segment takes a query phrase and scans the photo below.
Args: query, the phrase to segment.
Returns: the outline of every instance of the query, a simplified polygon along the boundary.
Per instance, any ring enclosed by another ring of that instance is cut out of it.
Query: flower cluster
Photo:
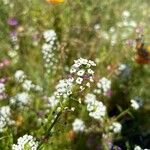
[[[43,66],[45,66],[47,73],[51,73],[51,69],[54,68],[55,65],[53,64],[57,63],[58,60],[56,59],[55,54],[57,50],[57,43],[56,45],[57,40],[57,36],[54,30],[48,30],[44,32],[43,35],[46,42],[46,43],[43,44],[42,49],[43,58],[45,62],[44,61],[45,65]]]
[[[52,108],[53,108],[58,105],[59,101],[56,97],[57,96],[53,95],[49,97],[48,98],[48,105]]]
[[[30,97],[28,93],[26,92],[21,92],[23,93],[19,93],[15,96],[10,99],[10,104],[15,105],[13,104],[18,104],[20,106],[27,105],[29,103]]]
[[[140,107],[140,103],[133,99],[129,102],[131,102],[131,106],[134,110],[138,110]]]
[[[6,98],[5,89],[5,84],[0,82],[0,100]]]
[[[115,133],[120,133],[121,129],[122,129],[122,125],[118,122],[113,122],[111,126],[110,125],[110,130],[111,130]]]
[[[14,63],[14,64],[18,62],[19,56],[18,51],[20,47],[18,38],[19,36],[18,37],[17,27],[19,23],[17,19],[13,17],[9,17],[11,18],[8,18],[7,22],[8,24],[11,28],[11,30],[9,34],[10,40],[12,44],[11,48],[12,49],[8,51],[8,56],[12,59],[12,63]]]
[[[62,96],[63,98],[67,98],[71,93],[72,95],[72,88],[73,84],[72,83],[72,79],[68,78],[70,79],[64,79],[59,81],[59,82],[56,86],[55,88],[56,90],[54,94],[58,97]]]
[[[72,66],[70,70],[70,73],[73,79],[77,85],[80,85],[80,89],[83,90],[85,89],[84,85],[88,87],[90,87],[90,82],[94,82],[94,70],[93,72],[92,67],[96,66],[96,64],[91,60],[89,60],[81,58],[76,60],[75,60],[73,65]]]
[[[13,124],[13,122],[10,117],[11,117],[10,107],[8,106],[4,106],[0,108],[0,132],[3,132],[5,127],[6,127],[7,123],[9,125]]]
[[[85,102],[87,105],[87,109],[89,113],[89,116],[95,118],[93,119],[102,120],[103,118],[106,114],[106,107],[101,101],[97,101],[96,96],[93,94],[87,94],[85,98]]]
[[[72,88],[73,86],[72,81],[69,77],[69,79],[63,79],[59,81],[55,88],[55,90],[54,94],[50,97],[48,98],[48,102],[50,106],[50,107],[54,108],[56,105],[57,107],[57,105],[62,98],[64,100],[60,102],[65,102],[65,101],[70,94],[72,94]]]
[[[24,72],[25,71],[19,70],[16,71],[14,76],[16,81],[22,84],[22,86],[25,91],[29,91],[33,89],[33,90],[38,91],[42,91],[43,90],[41,86],[37,85],[36,86],[33,82],[32,84],[32,81],[27,79],[27,77]]]
[[[148,150],[150,149],[144,148],[146,149],[142,149],[140,146],[136,145],[134,148],[134,150]]]
[[[72,124],[73,128],[73,131],[76,132],[83,132],[85,128],[85,124],[84,124],[83,120],[76,118]]]
[[[27,135],[22,136],[24,137],[19,137],[17,141],[17,144],[13,144],[12,146],[12,150],[37,150],[38,146],[38,142],[36,140],[33,136],[29,135],[25,134]]]
[[[104,77],[100,79],[97,84],[97,87],[94,91],[94,93],[99,94],[103,94],[104,96],[108,96],[110,91],[111,91],[111,81],[108,79]]]
[[[90,68],[93,66],[97,66],[96,65],[93,61],[81,58],[80,59],[73,61],[76,62],[72,66],[70,70],[71,76],[67,79],[63,79],[59,81],[55,88],[55,90],[54,94],[50,97],[49,96],[48,101],[51,107],[55,107],[59,102],[62,98],[64,100],[60,102],[65,102],[68,96],[72,94],[73,86],[76,85],[80,85],[80,89],[82,90],[86,87],[84,87],[84,82],[85,84],[85,86],[90,87],[90,82],[92,82],[94,81],[93,78],[94,71]]]

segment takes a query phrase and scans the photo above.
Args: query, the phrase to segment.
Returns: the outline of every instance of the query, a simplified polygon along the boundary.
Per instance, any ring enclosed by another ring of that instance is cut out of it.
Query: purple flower
[[[0,78],[0,83],[5,83],[8,79],[8,77],[2,77],[4,78]]]
[[[107,98],[108,97],[111,97],[113,94],[112,90],[108,90],[106,93]]]
[[[0,93],[0,100],[7,98],[7,97],[6,93]]]
[[[18,21],[14,18],[10,17],[12,18],[8,18],[7,22],[10,26],[14,26],[18,25]]]
[[[125,41],[125,44],[128,46],[133,46],[134,44],[134,40],[130,39],[129,39]]]

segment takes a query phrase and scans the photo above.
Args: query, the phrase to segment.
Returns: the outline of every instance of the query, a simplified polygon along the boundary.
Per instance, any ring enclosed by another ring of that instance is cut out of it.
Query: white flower
[[[110,33],[114,33],[115,32],[115,28],[113,27],[112,26],[109,30]]]
[[[23,93],[19,93],[15,96],[10,99],[10,103],[13,104],[17,103],[18,104],[21,106],[24,105],[28,104],[28,103],[30,99],[30,97],[28,93],[26,92],[21,92]]]
[[[96,96],[94,94],[88,93],[85,97],[85,103],[88,103],[86,104],[93,102],[93,104],[95,100],[96,102]]]
[[[102,102],[96,101],[95,102],[93,106],[93,110],[90,110],[89,116],[93,117],[93,118],[98,120],[102,120],[106,113],[106,106],[104,106]]]
[[[82,69],[78,71],[77,74],[79,76],[83,76],[85,72],[83,69]]]
[[[130,16],[130,12],[126,10],[124,11],[123,11],[122,15],[124,18],[128,18]]]
[[[56,97],[54,95],[50,97],[49,96],[48,100],[50,107],[55,108],[53,107],[57,106],[58,102],[59,103],[58,99],[56,99]]]
[[[43,34],[46,41],[47,42],[43,44],[42,49],[43,57],[44,61],[44,65],[46,69],[47,74],[48,73],[52,72],[52,69],[57,66],[53,65],[56,64],[58,61],[55,56],[57,54],[55,54],[57,51],[57,43],[56,45],[57,36],[54,30],[48,30],[43,33]]]
[[[26,77],[25,73],[23,72],[25,71],[19,70],[16,71],[14,76],[15,76],[16,81],[20,82],[24,82],[23,81]]]
[[[27,135],[22,136],[24,137],[19,137],[18,141],[17,139],[17,144],[13,144],[12,146],[12,150],[27,150],[25,149],[32,150],[37,150],[38,146],[38,142],[36,140],[33,136],[29,135],[25,134]]]
[[[113,122],[111,126],[110,127],[111,130],[115,133],[120,133],[121,129],[122,129],[122,125],[118,122]]]
[[[88,81],[86,84],[87,87],[90,87],[90,83]]]
[[[23,84],[22,85],[22,86],[25,90],[30,91],[30,90],[32,87],[32,81],[30,80],[24,80]]]
[[[135,100],[133,99],[129,102],[131,102],[131,107],[136,110],[138,110],[140,108],[140,104]]]
[[[96,63],[94,61],[90,60],[87,62],[92,66],[96,66]]]
[[[47,42],[53,41],[57,38],[56,35],[55,31],[53,30],[48,30],[43,33],[44,38],[46,41]]]
[[[3,132],[5,127],[6,127],[7,124],[11,125],[13,122],[10,118],[11,114],[10,111],[10,107],[8,106],[4,106],[0,108],[0,132]]]
[[[141,150],[143,149],[139,146],[135,146],[134,149],[135,150]]]
[[[83,132],[85,128],[84,122],[80,119],[76,118],[78,119],[75,119],[72,125],[73,127],[73,131],[78,132]]]
[[[144,148],[146,149],[142,149],[140,146],[136,145],[134,148],[134,150],[150,150],[150,149]]]
[[[72,79],[62,79],[64,80],[60,80],[58,84],[56,85],[55,90],[56,88],[55,95],[59,97],[59,96],[63,96],[65,98],[71,94],[72,94],[72,85],[73,87],[72,83]]]
[[[72,67],[70,70],[70,73],[75,73],[76,71],[76,69]]]
[[[119,71],[122,71],[126,69],[127,67],[127,65],[125,64],[120,64],[118,68]]]
[[[94,82],[94,80],[92,76],[90,76],[89,80],[90,78],[90,82]]]
[[[95,119],[102,120],[106,113],[106,106],[104,106],[102,102],[96,100],[96,96],[93,94],[89,94],[91,93],[87,94],[85,98],[85,102],[87,105],[87,111],[89,112],[89,116],[93,117]]]
[[[92,75],[94,74],[94,71],[92,69],[88,69],[88,73]]]
[[[99,30],[100,28],[100,24],[95,24],[94,27],[95,30]]]
[[[92,86],[89,84],[92,82],[94,82],[93,76],[94,72],[91,68],[94,66],[96,66],[96,65],[92,60],[88,60],[83,58],[78,58],[80,59],[74,60],[74,64],[71,66],[70,73],[72,73],[72,78],[74,79],[75,83],[76,83],[80,85],[79,87],[82,91],[83,90],[87,87],[88,87]]]
[[[108,79],[104,77],[100,79],[97,84],[97,89],[94,90],[94,92],[98,93],[96,94],[103,93],[104,96],[106,96],[108,91],[111,89],[111,81]]]
[[[81,84],[83,80],[83,78],[79,77],[76,79],[76,83],[79,84]]]
[[[5,84],[1,83],[0,84],[0,93],[3,93],[5,90]]]

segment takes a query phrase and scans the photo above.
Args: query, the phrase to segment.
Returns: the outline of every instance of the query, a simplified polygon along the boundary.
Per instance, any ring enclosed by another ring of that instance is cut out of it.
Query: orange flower
[[[65,2],[63,1],[65,0],[46,0],[46,2],[54,4],[61,3]]]

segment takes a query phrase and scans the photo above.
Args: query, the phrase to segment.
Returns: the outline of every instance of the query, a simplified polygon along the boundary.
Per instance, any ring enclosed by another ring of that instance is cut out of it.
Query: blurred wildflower
[[[10,38],[12,42],[16,43],[18,41],[17,32],[16,31],[12,31],[10,34]]]
[[[20,82],[19,83],[23,82],[26,77],[25,73],[23,73],[25,72],[21,70],[17,70],[15,73],[14,78],[15,76],[16,81]]]
[[[54,94],[57,96],[55,97],[61,98],[59,97],[67,98],[71,93],[72,95],[72,85],[73,87],[72,83],[72,79],[68,78],[70,79],[66,79],[60,80],[58,84],[57,84],[55,88],[56,90]]]
[[[6,59],[5,59],[1,62],[0,63],[0,69],[2,69],[10,64],[10,60]]]
[[[124,71],[127,67],[127,65],[125,64],[120,64],[118,68],[118,69],[120,72]]]
[[[45,66],[47,73],[49,73],[53,70],[50,70],[55,67],[55,62],[56,64],[58,60],[56,59],[55,54],[57,50],[56,41],[57,43],[57,36],[54,30],[48,30],[44,32],[43,35],[46,42],[46,43],[43,44],[42,48],[43,58],[45,62],[44,61],[45,65],[43,66]]]
[[[144,29],[142,26],[137,26],[135,30],[136,33],[140,35],[143,35]]]
[[[31,80],[28,80],[26,75],[25,75],[24,71],[20,70],[17,70],[14,75],[16,81],[22,84],[22,88],[27,91],[33,90],[37,91],[41,91],[39,92],[43,91],[43,88],[41,86],[33,84]]]
[[[127,79],[125,78],[130,77],[131,71],[130,67],[126,64],[119,64],[117,71],[116,69],[116,74],[118,75],[123,79]]]
[[[130,17],[130,12],[127,10],[125,10],[125,12],[124,10],[122,14],[123,18],[127,18]]]
[[[0,109],[0,132],[3,132],[6,126],[6,125],[10,125],[14,123],[10,118],[11,115],[10,108],[9,106],[2,106]]]
[[[95,30],[99,30],[101,26],[99,25],[101,24],[95,24],[94,27]]]
[[[17,104],[22,107],[23,106],[28,104],[30,99],[30,97],[28,93],[26,92],[21,92],[23,93],[19,93],[15,96],[11,98],[10,99],[10,104],[15,105],[13,104]]]
[[[16,18],[11,17],[9,18],[8,18],[7,22],[10,26],[14,26],[18,25],[18,22]]]
[[[38,146],[38,142],[36,140],[33,136],[29,135],[25,134],[27,135],[22,136],[24,137],[19,137],[18,141],[17,139],[17,144],[13,144],[12,146],[12,150],[37,150]]]
[[[75,132],[83,132],[85,128],[85,126],[83,120],[77,118],[77,120],[76,118],[72,124],[74,133]]]
[[[96,100],[96,96],[93,94],[87,94],[85,98],[85,102],[87,105],[87,109],[89,113],[89,116],[95,118],[93,119],[102,120],[103,118],[106,114],[106,106],[102,104],[104,103],[101,102]]]
[[[32,81],[30,80],[26,80],[28,79],[24,80],[23,84],[22,85],[23,89],[27,91],[31,91],[30,90],[32,87]]]
[[[43,33],[44,38],[46,41],[47,42],[51,42],[49,43],[53,45],[55,40],[57,39],[57,36],[54,30],[50,29],[52,30],[48,30]]]
[[[134,149],[135,150],[141,150],[143,149],[139,146],[135,146]]]
[[[1,83],[0,84],[0,93],[3,93],[5,90],[5,84]]]
[[[46,0],[46,2],[54,4],[61,3],[65,1],[63,0]]]
[[[120,133],[121,129],[122,129],[122,125],[118,122],[113,122],[111,126],[110,125],[110,130],[111,130],[115,133]]]
[[[10,79],[7,77],[3,77],[1,78],[0,79],[0,83],[4,83]]]
[[[132,46],[136,43],[135,42],[133,39],[129,39],[125,41],[125,44],[128,46]]]
[[[64,79],[60,80],[56,86],[55,85],[55,90],[52,96],[48,98],[48,102],[50,107],[54,108],[59,102],[64,103],[65,103],[67,99],[72,93],[72,88],[73,86],[72,79],[70,78],[66,79]]]
[[[142,149],[140,146],[136,145],[134,148],[134,150],[148,150],[150,149],[144,148],[146,149]]]
[[[131,107],[136,110],[138,110],[140,108],[140,104],[135,100],[133,99],[129,102],[131,102]]]
[[[0,100],[5,99],[7,96],[5,92],[5,84],[2,82],[0,82]]]
[[[51,108],[53,108],[58,105],[59,101],[60,100],[56,99],[56,96],[52,95],[52,96],[48,98],[48,103]]]
[[[111,88],[111,81],[108,79],[104,77],[100,79],[97,83],[97,87],[94,91],[94,93],[101,94],[103,94],[105,96],[110,96],[108,95],[112,93],[109,93]]]

